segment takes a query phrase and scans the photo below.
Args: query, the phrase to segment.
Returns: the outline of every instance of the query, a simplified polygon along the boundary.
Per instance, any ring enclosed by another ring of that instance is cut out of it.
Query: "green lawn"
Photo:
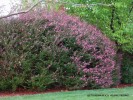
[[[22,96],[6,97],[1,97],[0,100],[133,100],[133,87],[126,87],[128,88],[116,89],[105,89],[89,90],[81,90],[66,92],[62,92],[50,93],[42,94],[30,95]],[[99,96],[101,95],[107,95],[105,96]],[[121,95],[127,95],[125,96],[119,96]],[[112,93],[112,97],[111,95]]]

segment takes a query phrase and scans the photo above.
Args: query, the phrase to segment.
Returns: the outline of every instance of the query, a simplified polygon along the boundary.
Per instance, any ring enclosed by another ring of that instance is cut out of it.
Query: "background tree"
[[[90,23],[97,26],[98,27],[103,31],[103,33],[110,37],[110,39],[114,40],[117,44],[119,49],[120,49],[125,52],[132,53],[133,53],[133,16],[133,11],[132,13],[133,8],[133,4],[132,0],[95,0],[62,0],[60,1],[67,2],[65,5],[68,9],[68,12],[75,15],[80,16],[81,19],[85,20]]]

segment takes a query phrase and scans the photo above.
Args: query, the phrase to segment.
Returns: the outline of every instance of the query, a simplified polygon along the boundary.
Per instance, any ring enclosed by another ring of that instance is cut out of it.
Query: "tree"
[[[133,55],[133,32],[133,19],[132,21],[133,15],[133,4],[132,0],[95,0],[60,0],[67,2],[65,5],[68,9],[68,13],[73,14],[77,16],[80,16],[81,19],[85,20],[90,23],[97,26],[98,27],[103,31],[103,33],[107,35],[111,39],[115,41],[119,49],[125,52],[132,53]]]

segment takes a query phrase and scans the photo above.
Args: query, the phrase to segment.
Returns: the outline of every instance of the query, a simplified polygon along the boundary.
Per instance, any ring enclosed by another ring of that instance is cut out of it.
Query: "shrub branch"
[[[114,5],[112,4],[104,4],[100,3],[94,4],[85,4],[87,5],[83,4],[79,4],[73,3],[64,2],[56,1],[57,2],[50,1],[46,2],[49,3],[53,3],[66,4],[64,5],[68,4],[73,5],[75,7],[85,7],[98,6],[102,6],[111,7]],[[7,18],[15,15],[27,13],[29,12],[34,8],[40,3],[44,0],[41,0],[38,2],[30,8],[28,10],[15,13],[11,14],[9,14],[5,16],[0,17],[0,19]]]
[[[40,3],[44,0],[41,0],[38,2],[30,8],[28,10],[15,13],[11,14],[9,14],[5,16],[0,17],[0,19],[7,18],[15,15],[27,13],[29,12],[34,8]]]

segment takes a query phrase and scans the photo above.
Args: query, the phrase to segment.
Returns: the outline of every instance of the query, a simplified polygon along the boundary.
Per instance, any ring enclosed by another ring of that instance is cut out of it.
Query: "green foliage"
[[[123,60],[121,72],[122,72],[122,83],[133,83],[133,57],[128,55],[125,55]]]
[[[25,23],[14,20],[10,20],[12,21],[9,23],[4,23],[6,22],[1,23],[1,27],[3,27],[3,31],[0,32],[1,35],[0,38],[1,39],[0,44],[1,55],[0,64],[1,64],[0,69],[1,67],[0,74],[1,77],[0,80],[0,90],[3,90],[10,89],[14,91],[19,87],[21,87],[29,89],[36,89],[40,90],[45,89],[51,84],[55,82],[53,74],[54,75],[57,73],[55,72],[49,72],[48,68],[52,57],[50,52],[47,47],[48,43],[51,42],[51,38],[50,35],[46,37],[42,34],[38,34],[39,32],[40,31],[34,28],[35,26],[38,27],[39,27],[40,24],[36,23],[33,25],[31,24],[27,26],[26,27]],[[44,38],[46,41],[48,42],[44,42]],[[30,28],[30,29],[27,28],[31,27]]]
[[[19,21],[13,20],[9,23],[3,22],[1,23],[1,27],[3,27],[3,32],[1,31],[0,51],[2,55],[0,55],[1,59],[0,60],[1,65],[0,68],[0,90],[10,90],[14,91],[19,87],[36,90],[35,89],[39,90],[43,90],[51,87],[54,83],[58,83],[60,87],[61,86],[68,88],[75,89],[83,86],[81,86],[82,81],[80,80],[81,74],[78,75],[76,66],[69,57],[73,54],[73,50],[79,49],[77,45],[74,44],[75,38],[69,39],[67,36],[63,41],[65,46],[71,49],[69,52],[64,50],[58,45],[57,46],[54,42],[55,40],[58,35],[57,33],[53,31],[53,26],[49,26],[48,28],[39,30],[36,28],[40,28],[41,22],[45,23],[45,21],[39,21],[31,24],[29,23],[27,27],[24,23]],[[60,36],[60,38],[64,38],[64,36]],[[71,80],[74,79],[73,81]]]
[[[79,89],[83,87],[84,82],[81,80],[80,79],[83,74],[82,72],[78,71],[78,67],[75,64],[70,57],[73,55],[74,51],[82,50],[80,48],[80,46],[76,45],[75,42],[75,38],[72,38],[68,37],[64,39],[63,38],[62,43],[64,43],[64,47],[65,46],[69,49],[64,51],[63,51],[59,53],[58,52],[58,57],[56,57],[59,61],[59,63],[58,63],[60,67],[58,68],[60,68],[59,75],[59,83],[66,87],[66,88],[71,89]]]
[[[64,0],[69,3],[65,5],[66,7],[71,9],[68,9],[68,13],[73,14],[79,16],[80,16],[81,19],[85,20],[90,23],[95,25],[100,28],[103,32],[105,34],[118,44],[118,49],[120,49],[125,52],[132,53],[133,53],[133,19],[132,21],[133,15],[133,4],[132,0],[96,0]],[[82,4],[84,5],[77,6],[75,5],[78,4]],[[113,6],[105,6],[108,5],[110,4]],[[106,4],[104,5],[99,5],[101,4]],[[95,6],[93,5],[94,3],[95,5]],[[88,3],[88,7],[87,5]]]

